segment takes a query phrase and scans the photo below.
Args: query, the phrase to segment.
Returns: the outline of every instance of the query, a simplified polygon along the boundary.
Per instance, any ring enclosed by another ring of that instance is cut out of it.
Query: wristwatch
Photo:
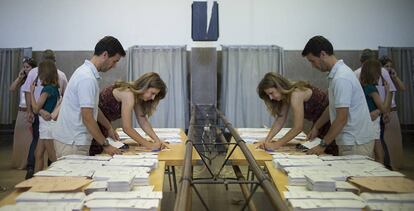
[[[327,144],[322,138],[319,145],[320,146],[325,148],[330,144]]]
[[[110,145],[108,140],[107,137],[104,141],[102,146],[105,147]]]

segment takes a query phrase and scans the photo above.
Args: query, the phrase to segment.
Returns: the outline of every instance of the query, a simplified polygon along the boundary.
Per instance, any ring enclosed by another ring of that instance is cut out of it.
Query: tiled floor
[[[243,198],[238,185],[229,186],[228,190],[225,189],[224,185],[198,185],[197,188],[211,210],[225,210],[227,211],[240,210],[244,202],[241,199]],[[0,135],[0,186],[5,189],[0,189],[0,199],[9,194],[13,189],[14,185],[23,180],[26,172],[22,170],[14,170],[10,168],[10,161],[12,150],[12,135],[10,134],[2,135]],[[414,179],[414,134],[404,136],[404,153],[405,167],[401,172],[405,174],[410,178]],[[164,185],[164,196],[162,202],[162,210],[172,210],[174,206],[175,196],[174,192],[169,191],[168,178],[166,175]],[[258,192],[253,197],[257,210],[271,210],[270,204],[262,190],[259,188]],[[192,201],[192,206],[193,210],[204,210],[203,206],[196,194],[193,194]],[[205,175],[207,171],[198,167],[195,167],[194,172],[200,175]],[[227,174],[231,174],[231,167],[226,167],[225,172]],[[180,175],[180,167],[177,170],[177,175]]]

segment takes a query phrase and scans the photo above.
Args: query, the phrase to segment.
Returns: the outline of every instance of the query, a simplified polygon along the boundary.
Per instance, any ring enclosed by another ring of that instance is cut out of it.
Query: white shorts
[[[40,115],[39,118],[39,139],[53,139],[52,133],[53,127],[56,122],[57,121],[52,120],[48,121],[44,120]]]
[[[378,117],[378,118],[372,121],[372,123],[374,130],[375,139],[380,139],[380,117]]]

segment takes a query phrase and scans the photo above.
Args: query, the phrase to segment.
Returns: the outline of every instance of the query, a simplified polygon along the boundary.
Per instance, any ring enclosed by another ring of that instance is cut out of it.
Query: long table
[[[288,178],[286,174],[279,169],[275,168],[273,165],[272,161],[266,161],[265,164],[265,169],[268,173],[270,176],[272,180],[282,199],[284,199],[284,195],[283,192],[286,191],[287,191],[286,185],[288,184]]]
[[[258,144],[252,144],[248,143],[250,144],[246,144],[259,166],[265,166],[265,162],[268,161],[272,161],[272,155],[267,152],[266,151],[261,149],[257,149]],[[230,157],[229,160],[230,161],[232,165],[239,165],[244,166],[248,165],[248,161],[247,163],[245,156],[238,146],[233,152]],[[293,152],[297,153],[298,151],[296,149],[294,144],[289,144],[288,142],[287,146],[283,147],[279,150],[277,151],[284,152]],[[226,157],[228,157],[229,156],[234,145],[230,145],[227,151]],[[235,143],[234,139],[233,138],[230,142]]]
[[[161,161],[160,161],[157,168],[152,171],[149,177],[150,186],[151,185],[155,186],[154,187],[154,191],[162,191],[163,189],[164,178],[165,162]],[[16,199],[19,195],[28,190],[22,189],[17,189],[11,193],[0,201],[0,207],[11,204],[15,204],[16,202],[15,198]]]
[[[158,160],[161,161],[165,162],[167,173],[168,174],[173,176],[173,183],[175,193],[177,190],[177,184],[175,166],[183,166],[184,162],[185,148],[185,143],[187,139],[187,137],[183,130],[180,130],[180,138],[182,142],[181,143],[171,144],[167,144],[167,145],[169,149],[163,150],[159,152],[158,153]],[[199,155],[193,147],[192,160],[192,164],[195,165],[201,162],[201,159]],[[132,143],[130,149],[126,150],[123,154],[133,154],[137,152],[134,148],[134,143],[137,143],[132,141],[128,143]]]

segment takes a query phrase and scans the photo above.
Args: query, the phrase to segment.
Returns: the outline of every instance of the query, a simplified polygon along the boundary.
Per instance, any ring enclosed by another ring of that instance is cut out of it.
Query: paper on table
[[[414,203],[414,193],[368,193],[366,192],[361,194],[361,198],[368,202],[407,202]]]
[[[166,141],[164,142],[167,142],[171,144],[182,143],[182,140],[178,138],[169,138],[164,140]]]
[[[307,141],[301,145],[308,149],[311,149],[319,145],[321,140],[320,138],[315,138],[315,139],[308,141]]]
[[[276,134],[275,138],[279,138],[277,139],[281,138],[287,134],[291,129],[292,128],[283,128]],[[295,138],[295,139],[304,140],[307,138],[306,134],[303,132],[299,133]]]
[[[131,191],[129,192],[95,192],[91,194],[86,197],[86,201],[94,200],[115,199],[123,200],[128,199],[161,199],[162,197],[162,192],[146,191]]]
[[[135,210],[154,210],[158,207],[159,203],[159,199],[135,199],[133,200],[92,200],[85,203],[86,206],[92,209],[96,208],[97,209],[102,208],[114,210],[121,210],[125,208],[125,209],[130,210],[134,209]]]
[[[395,210],[402,211],[410,211],[414,210],[414,203],[402,203],[390,202],[386,202],[374,203],[368,202],[367,205],[367,210],[374,211],[397,211]]]
[[[125,145],[125,144],[119,141],[114,141],[112,138],[108,137],[107,139],[110,145],[114,147],[119,149],[120,148]]]
[[[11,211],[9,210],[18,211],[29,211],[27,210],[34,211],[81,211],[83,207],[83,202],[31,202],[22,202],[15,204],[11,205],[7,205],[0,208],[0,211]]]
[[[17,203],[22,202],[60,202],[58,201],[65,202],[79,202],[84,200],[86,196],[83,192],[71,193],[48,193],[28,192],[24,192],[15,198]]]
[[[363,202],[358,200],[337,200],[333,199],[329,200],[319,199],[290,199],[289,202],[293,208],[299,209],[320,210],[327,210],[327,208],[332,208],[329,210],[334,210],[340,208],[347,208],[345,209],[340,209],[349,211],[354,210],[360,210],[366,206],[367,205]]]
[[[353,193],[349,192],[329,192],[309,191],[286,191],[285,190],[284,195],[286,199],[349,199],[363,201],[360,197]]]

